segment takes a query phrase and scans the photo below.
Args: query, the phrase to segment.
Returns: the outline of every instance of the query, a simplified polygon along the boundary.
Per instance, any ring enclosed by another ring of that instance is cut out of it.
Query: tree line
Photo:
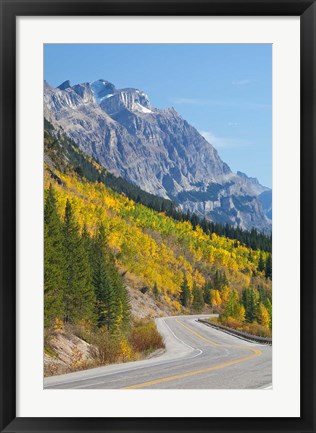
[[[225,271],[216,270],[213,279],[206,282],[204,286],[199,289],[194,282],[191,290],[185,274],[180,288],[179,299],[182,306],[190,309],[196,312],[201,312],[205,305],[209,305],[213,307],[214,311],[219,313],[222,319],[232,318],[239,322],[257,323],[268,329],[272,329],[272,299],[271,294],[263,288],[259,288],[249,287],[243,290],[240,295],[236,289],[230,289],[228,281]]]
[[[68,138],[55,133],[52,125],[45,119],[45,129],[44,134],[45,152],[48,153],[62,171],[66,170],[64,157],[67,157],[68,162],[71,166],[79,176],[84,177],[89,181],[102,183],[116,192],[120,194],[124,194],[132,200],[158,212],[165,212],[167,216],[179,221],[189,221],[195,229],[199,225],[205,233],[211,236],[213,233],[238,241],[244,245],[254,250],[260,250],[268,252],[272,252],[272,235],[267,235],[257,231],[254,227],[249,231],[228,224],[224,225],[212,222],[204,218],[200,218],[196,213],[184,212],[180,210],[178,205],[173,201],[159,197],[144,191],[139,187],[128,182],[122,178],[116,176],[106,171],[98,160],[90,157],[81,152],[75,142]]]
[[[44,211],[44,319],[45,327],[50,327],[57,318],[67,323],[76,323],[83,321],[99,327],[104,327],[113,334],[127,328],[130,320],[130,307],[128,293],[121,276],[116,267],[113,256],[107,244],[107,237],[103,224],[99,225],[95,233],[91,237],[85,225],[81,231],[75,217],[71,203],[67,198],[63,217],[59,218],[54,188],[50,185],[46,195]]]

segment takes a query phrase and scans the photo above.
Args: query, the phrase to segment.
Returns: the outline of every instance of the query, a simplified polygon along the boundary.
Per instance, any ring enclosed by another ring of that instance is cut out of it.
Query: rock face
[[[262,192],[258,197],[261,203],[261,204],[266,216],[271,220],[272,220],[272,190],[269,189],[269,190]]]
[[[129,88],[118,89],[106,80],[101,79],[94,82],[73,85],[66,81],[55,89],[45,82],[44,89],[44,115],[55,127],[60,129],[76,142],[83,151],[97,159],[106,169],[149,192],[176,201],[185,210],[193,211],[200,215],[219,223],[227,223],[247,229],[254,227],[267,232],[271,231],[271,221],[266,215],[258,196],[269,189],[262,186],[257,180],[239,172],[235,174],[220,158],[215,148],[172,108],[158,109],[151,106],[147,95],[141,90]]]

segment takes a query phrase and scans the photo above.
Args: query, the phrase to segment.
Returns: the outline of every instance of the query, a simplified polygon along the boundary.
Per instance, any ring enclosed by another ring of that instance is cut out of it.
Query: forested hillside
[[[189,212],[184,213],[179,207],[176,202],[153,195],[143,190],[136,185],[129,183],[122,178],[118,177],[107,171],[93,158],[83,153],[74,142],[65,135],[62,135],[56,132],[51,124],[45,119],[44,145],[45,153],[45,157],[48,163],[63,172],[74,171],[82,177],[93,182],[97,181],[117,192],[125,195],[129,198],[150,208],[159,212],[163,211],[169,216],[179,221],[189,221],[194,226],[199,225],[205,233],[210,234],[215,233],[218,235],[223,236],[240,241],[243,244],[253,249],[259,249],[270,252],[272,251],[272,236],[261,233],[254,228],[249,231],[244,230],[239,227],[218,224]]]
[[[191,292],[194,284],[201,290],[207,283],[216,292],[224,289],[235,290],[241,295],[242,291],[250,287],[267,292],[271,291],[271,254],[250,249],[233,240],[213,234],[209,236],[198,226],[194,228],[190,222],[180,222],[148,208],[112,191],[99,183],[91,183],[80,178],[76,174],[66,175],[55,171],[55,180],[50,173],[46,171],[45,180],[46,189],[51,185],[50,189],[56,198],[56,207],[59,218],[66,221],[67,209],[71,209],[71,215],[76,221],[76,231],[83,236],[95,238],[101,226],[113,260],[123,273],[127,273],[132,284],[139,287],[148,286],[151,290],[157,284],[157,291],[179,312],[181,308],[180,295],[181,287],[185,277]],[[220,284],[218,275],[225,275]]]

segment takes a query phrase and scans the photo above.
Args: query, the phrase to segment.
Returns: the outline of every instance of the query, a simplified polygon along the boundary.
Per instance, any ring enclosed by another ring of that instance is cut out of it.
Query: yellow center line
[[[214,366],[203,369],[193,371],[181,374],[175,375],[154,380],[126,387],[125,389],[134,389],[141,388],[157,384],[187,377],[199,374],[204,373],[223,368],[239,363],[244,362],[260,355],[262,351],[256,350],[253,351],[256,352],[246,357],[220,364],[214,365]]]
[[[194,331],[176,319],[177,324],[178,323],[185,328],[190,332],[202,340],[206,341],[211,344],[216,346],[227,347],[235,347],[242,348],[248,350],[252,352],[252,354],[245,357],[226,362],[202,369],[196,370],[189,372],[166,377],[153,380],[129,386],[124,389],[136,389],[167,382],[188,377],[199,374],[205,373],[240,363],[244,362],[259,356],[263,353],[258,349],[252,348],[248,346],[234,346],[222,345],[211,340]]]
[[[223,347],[223,345],[215,342],[209,339],[194,331],[192,329],[185,325],[181,322],[179,320],[175,319],[175,321],[186,329],[191,333],[198,337],[198,338],[207,342],[211,344],[217,346],[219,346]]]

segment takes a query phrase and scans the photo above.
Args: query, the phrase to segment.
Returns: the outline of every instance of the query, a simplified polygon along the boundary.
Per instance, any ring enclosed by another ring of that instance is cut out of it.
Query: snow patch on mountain
[[[92,82],[90,82],[90,86],[93,93],[95,97],[97,103],[99,104],[106,98],[113,96],[115,90],[116,90],[114,85],[106,80],[102,79]]]
[[[137,102],[135,103],[133,108],[136,110],[140,111],[140,112],[148,114],[149,113],[153,113],[153,111],[147,108],[140,104],[140,103]]]
[[[57,129],[59,128],[78,144],[85,153],[94,157],[109,171],[140,187],[149,193],[174,200],[184,209],[219,223],[232,225],[247,229],[254,227],[267,232],[271,232],[270,203],[266,205],[267,197],[258,195],[270,190],[260,184],[256,178],[249,177],[242,172],[232,173],[229,167],[219,156],[215,148],[173,108],[159,109],[151,106],[148,96],[143,91],[133,88],[116,89],[114,85],[106,80],[102,79],[88,83],[78,84],[71,87],[68,80],[56,89],[45,82],[44,89],[44,115]]]

